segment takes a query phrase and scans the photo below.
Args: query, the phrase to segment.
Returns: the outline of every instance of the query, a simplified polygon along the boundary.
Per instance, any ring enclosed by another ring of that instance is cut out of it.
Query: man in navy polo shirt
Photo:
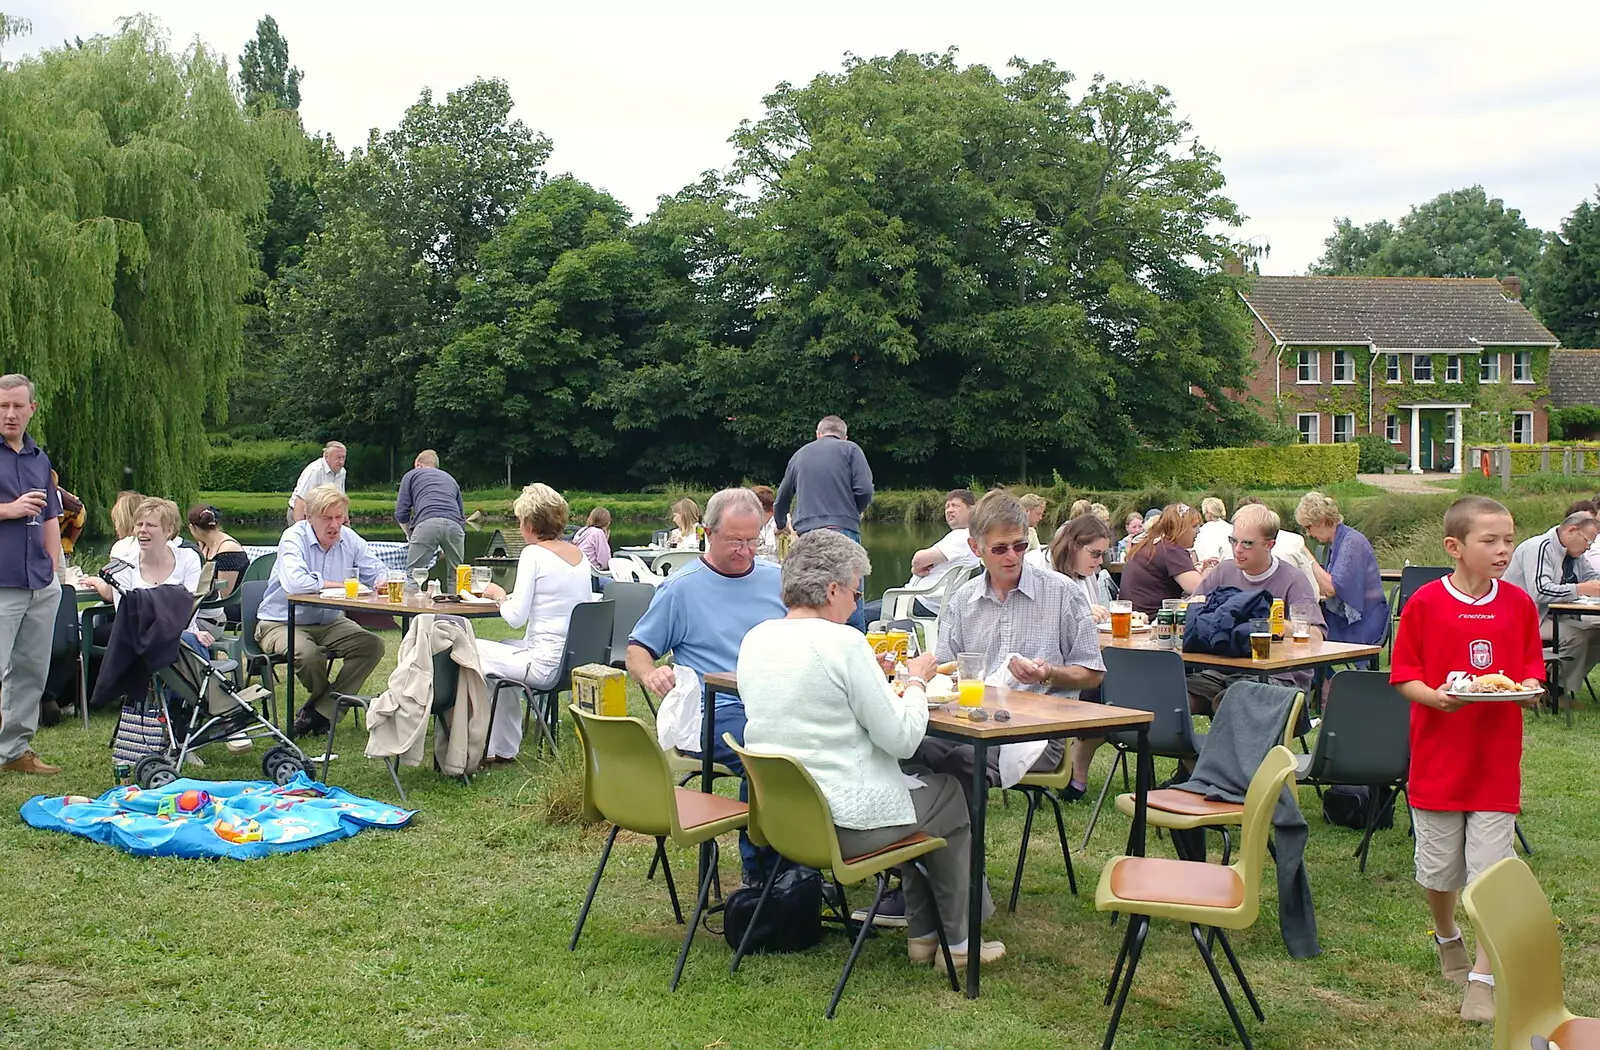
[[[32,750],[49,663],[53,629],[61,594],[55,571],[62,553],[57,520],[62,512],[59,495],[51,481],[51,461],[26,432],[37,405],[31,380],[20,374],[0,375],[0,509],[0,771],[52,776],[61,770],[42,761]]]

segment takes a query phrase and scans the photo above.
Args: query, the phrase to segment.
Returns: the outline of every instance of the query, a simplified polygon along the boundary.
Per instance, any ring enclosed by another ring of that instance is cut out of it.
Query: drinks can
[[[1269,620],[1271,635],[1274,640],[1280,640],[1284,637],[1285,615],[1285,604],[1282,598],[1275,598],[1272,602]]]
[[[459,593],[463,591],[470,591],[472,579],[472,566],[464,563],[456,565],[456,576],[454,593]]]
[[[1175,615],[1172,610],[1162,609],[1157,612],[1155,631],[1155,636],[1158,647],[1165,649],[1173,648],[1174,641],[1174,623]]]

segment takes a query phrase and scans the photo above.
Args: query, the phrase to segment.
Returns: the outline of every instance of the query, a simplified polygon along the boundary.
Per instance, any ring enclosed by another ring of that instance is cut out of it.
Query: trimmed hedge
[[[317,442],[284,440],[254,441],[232,439],[225,435],[214,435],[200,488],[207,491],[282,492],[287,496],[305,465],[321,455],[323,445]],[[346,469],[351,489],[389,481],[389,456],[387,450],[370,446],[349,445]],[[408,459],[403,468],[396,464],[401,473],[411,465]]]
[[[1352,442],[1332,444],[1200,449],[1151,455],[1141,475],[1148,484],[1169,481],[1188,487],[1235,486],[1243,488],[1283,487],[1314,487],[1355,480],[1360,454],[1359,446]]]

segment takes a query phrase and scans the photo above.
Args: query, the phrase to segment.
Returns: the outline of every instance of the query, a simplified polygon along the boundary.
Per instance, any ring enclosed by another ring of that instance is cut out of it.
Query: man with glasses
[[[1299,568],[1274,556],[1274,548],[1280,527],[1280,517],[1265,505],[1254,503],[1239,507],[1235,513],[1229,542],[1233,558],[1221,562],[1204,576],[1196,590],[1196,595],[1209,595],[1223,587],[1233,587],[1243,590],[1266,590],[1270,596],[1284,600],[1286,613],[1292,606],[1302,606],[1306,611],[1313,641],[1321,641],[1324,622],[1316,591]],[[1213,715],[1222,694],[1233,681],[1254,676],[1230,674],[1209,669],[1187,676],[1191,710],[1201,714]],[[1273,676],[1274,681],[1303,690],[1308,689],[1313,678],[1310,669]]]
[[[707,552],[697,561],[679,568],[657,589],[651,604],[629,635],[626,668],[643,687],[661,698],[677,684],[673,666],[657,663],[670,652],[675,664],[691,669],[702,682],[706,674],[734,672],[744,635],[757,624],[787,615],[780,596],[781,571],[777,565],[756,559],[755,551],[763,520],[760,500],[747,488],[722,489],[708,501],[704,521],[707,537]],[[742,773],[740,760],[721,738],[725,731],[742,744],[747,717],[741,700],[726,695],[717,697],[712,759]],[[667,731],[685,753],[700,759],[701,704],[697,696],[682,706],[682,718]],[[760,883],[768,864],[741,831],[740,846],[746,884]],[[742,783],[740,798],[747,797]]]
[[[1600,575],[1584,556],[1600,534],[1600,519],[1582,507],[1572,510],[1560,524],[1517,545],[1502,579],[1525,590],[1533,599],[1541,616],[1541,636],[1548,644],[1554,631],[1548,609],[1550,604],[1600,596]],[[1561,646],[1557,655],[1561,668],[1560,689],[1576,699],[1591,669],[1600,661],[1600,622],[1570,616],[1561,626]]]

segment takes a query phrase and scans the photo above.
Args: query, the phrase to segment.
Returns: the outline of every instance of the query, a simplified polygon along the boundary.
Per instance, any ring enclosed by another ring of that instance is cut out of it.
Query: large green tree
[[[246,106],[298,110],[300,102],[300,84],[303,78],[302,70],[290,65],[288,44],[273,17],[267,14],[258,21],[256,37],[245,44],[239,59],[240,69],[239,77]]]
[[[1517,208],[1506,208],[1501,198],[1489,198],[1481,185],[1445,193],[1414,207],[1393,227],[1383,220],[1358,227],[1347,218],[1336,220],[1334,233],[1324,241],[1324,253],[1311,268],[1312,273],[1334,275],[1348,274],[1390,276],[1479,277],[1517,276],[1530,285],[1539,261],[1544,235],[1536,228],[1529,226]]]
[[[204,414],[225,411],[226,384],[240,362],[241,296],[249,286],[252,262],[245,234],[246,218],[259,212],[268,197],[262,158],[288,152],[292,128],[279,118],[245,116],[222,59],[198,44],[175,53],[153,21],[126,19],[118,32],[0,67],[0,341],[12,369],[28,373],[37,384],[42,410],[35,420],[67,484],[94,505],[105,507],[125,480],[145,491],[186,499],[195,489],[205,456]],[[5,21],[0,38],[16,25]]]
[[[1537,311],[1544,324],[1568,347],[1588,348],[1600,347],[1600,192],[1595,202],[1584,200],[1562,224],[1558,233],[1551,236],[1540,265],[1535,298]]]
[[[479,80],[437,102],[426,89],[393,131],[370,134],[366,147],[330,164],[315,184],[322,211],[322,230],[311,237],[298,266],[280,274],[271,293],[274,327],[284,334],[272,381],[274,417],[285,432],[322,435],[335,432],[349,439],[391,444],[419,437],[426,429],[414,412],[417,372],[446,341],[460,281],[475,272],[477,251],[507,221],[515,205],[540,183],[550,141],[509,117],[512,101],[504,81]]]
[[[741,250],[764,284],[752,346],[711,346],[699,374],[722,404],[733,441],[777,458],[808,436],[822,413],[844,414],[886,477],[1016,476],[1055,467],[1065,472],[1111,474],[1141,444],[1186,446],[1251,432],[1249,417],[1226,393],[1243,385],[1249,340],[1243,312],[1216,265],[1230,247],[1220,232],[1239,222],[1213,154],[1200,147],[1163,89],[1096,80],[1074,95],[1069,74],[1047,63],[1016,62],[1005,79],[982,66],[959,67],[952,55],[901,55],[848,62],[843,71],[768,95],[766,117],[738,129],[735,177],[756,188]]]

